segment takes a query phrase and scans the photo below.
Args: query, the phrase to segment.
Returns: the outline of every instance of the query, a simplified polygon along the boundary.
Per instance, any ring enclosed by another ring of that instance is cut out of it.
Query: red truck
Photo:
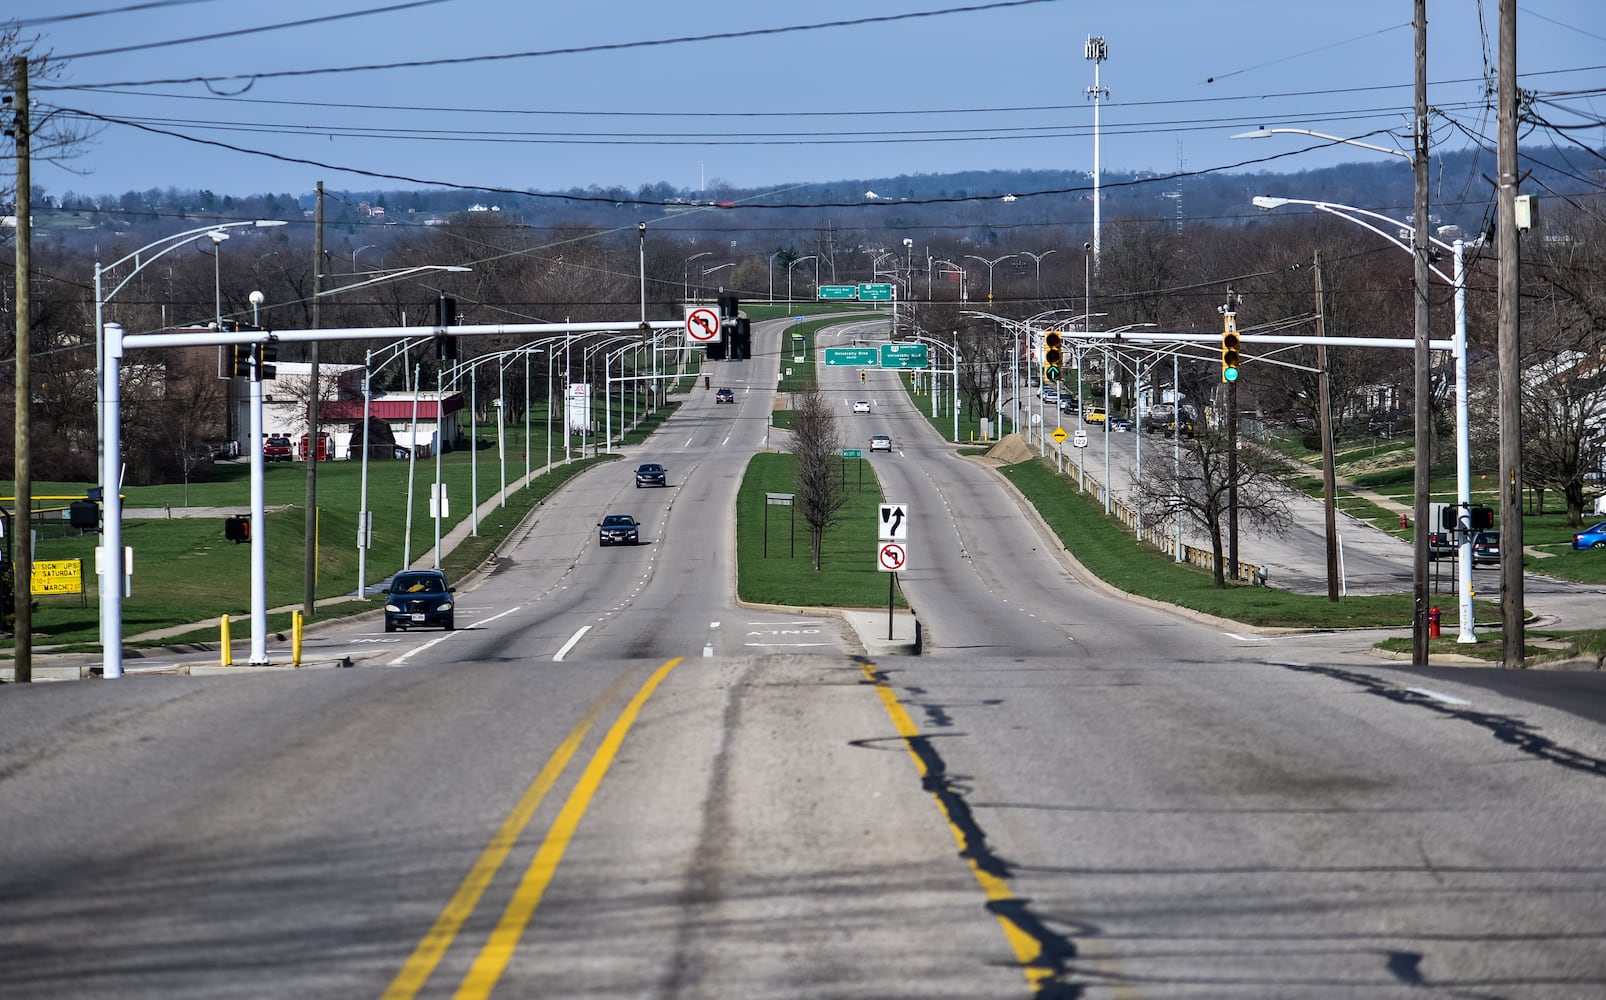
[[[289,462],[293,460],[293,447],[289,438],[281,436],[270,436],[265,439],[263,447],[264,461],[277,461]]]

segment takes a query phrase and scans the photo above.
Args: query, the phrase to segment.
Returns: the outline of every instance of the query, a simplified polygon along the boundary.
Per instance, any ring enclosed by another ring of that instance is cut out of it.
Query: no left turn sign
[[[720,338],[720,317],[714,309],[699,307],[688,311],[686,323],[689,338],[693,343],[706,344],[718,342]]]
[[[905,544],[898,542],[884,542],[878,548],[878,569],[887,572],[898,572],[905,566],[907,559],[907,548]]]

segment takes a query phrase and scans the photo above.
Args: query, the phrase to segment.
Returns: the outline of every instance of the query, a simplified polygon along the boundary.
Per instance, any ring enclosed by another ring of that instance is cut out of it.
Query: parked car
[[[716,404],[734,404],[735,400],[735,395],[732,389],[727,387],[721,387],[715,391],[714,399]]]
[[[881,451],[892,452],[892,440],[889,435],[881,434],[877,434],[870,437],[870,452]]]
[[[455,628],[454,598],[455,588],[449,585],[443,572],[438,569],[404,571],[396,574],[386,592],[385,617],[385,632],[416,627],[440,627],[449,632]]]
[[[857,400],[852,405],[852,413],[857,414],[869,414],[871,411],[871,403],[866,400]]]
[[[644,463],[638,466],[635,475],[635,484],[637,488],[648,486],[667,487],[667,469],[659,463]]]
[[[1472,565],[1498,565],[1500,561],[1499,531],[1482,531],[1474,534],[1472,541]]]
[[[599,545],[604,546],[616,544],[624,544],[635,545],[639,544],[639,524],[633,516],[625,514],[609,514],[598,524],[599,532]]]
[[[1606,521],[1602,521],[1578,533],[1573,536],[1573,548],[1581,550],[1591,548],[1606,548]]]
[[[263,453],[265,461],[279,461],[290,462],[293,458],[293,448],[292,443],[288,437],[278,436],[270,436],[265,439]]]

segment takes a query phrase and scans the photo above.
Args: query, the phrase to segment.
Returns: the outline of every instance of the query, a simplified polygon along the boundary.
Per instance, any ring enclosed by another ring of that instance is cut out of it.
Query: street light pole
[[[704,251],[693,255],[685,259],[683,270],[683,301],[690,301],[689,286],[689,264],[693,261],[703,257],[712,255],[713,251]]]
[[[988,301],[990,306],[993,300],[993,269],[996,264],[1019,255],[1013,253],[991,260],[975,255],[968,254],[964,255],[970,259],[975,259],[987,265],[988,271]]]
[[[1448,275],[1436,266],[1429,264],[1428,272],[1453,287],[1454,323],[1453,353],[1456,384],[1457,521],[1457,585],[1460,622],[1458,642],[1465,644],[1478,642],[1474,626],[1471,553],[1470,513],[1470,440],[1468,407],[1464,253],[1464,242],[1459,239],[1450,245],[1428,235],[1430,245],[1452,253],[1455,269]],[[1413,240],[1422,227],[1414,227],[1376,212],[1345,205],[1303,199],[1257,196],[1251,200],[1256,207],[1269,210],[1289,205],[1304,205],[1356,224],[1378,235],[1406,252],[1414,252],[1413,245],[1403,241],[1397,234],[1410,230]]]
[[[788,263],[787,270],[787,304],[790,306],[793,300],[792,295],[792,271],[795,266],[800,263],[811,260],[817,260],[817,255],[811,255],[796,259]]]

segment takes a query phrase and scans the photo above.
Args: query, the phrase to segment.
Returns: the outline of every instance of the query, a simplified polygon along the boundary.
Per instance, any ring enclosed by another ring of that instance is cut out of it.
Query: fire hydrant
[[[1433,605],[1428,612],[1428,638],[1439,638],[1441,634],[1441,611],[1439,607]]]
[[[1410,527],[1408,515],[1403,512],[1400,516],[1400,528],[1404,530]]]

